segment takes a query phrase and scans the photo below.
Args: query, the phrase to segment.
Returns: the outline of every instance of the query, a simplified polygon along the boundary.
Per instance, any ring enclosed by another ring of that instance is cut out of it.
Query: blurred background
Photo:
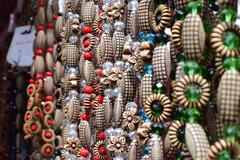
[[[1,13],[0,18],[0,160],[24,159],[28,159],[27,156],[31,149],[29,144],[23,140],[22,127],[22,118],[24,114],[25,110],[26,102],[26,92],[25,94],[26,87],[29,77],[28,73],[29,67],[15,65],[8,63],[6,59],[8,52],[14,33],[16,26],[30,25],[34,11],[33,0],[0,0],[0,9]],[[21,157],[15,157],[21,153]],[[33,48],[29,48],[30,51]]]

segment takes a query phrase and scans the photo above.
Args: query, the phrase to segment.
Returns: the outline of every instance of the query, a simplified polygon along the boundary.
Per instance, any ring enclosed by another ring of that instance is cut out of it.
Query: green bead
[[[216,158],[216,160],[230,160],[231,158],[231,152],[227,150],[224,150],[220,152]]]
[[[154,3],[158,5],[163,4],[167,3],[166,2],[166,0],[154,0]]]
[[[237,18],[237,14],[236,10],[235,10],[231,8],[224,8],[226,9],[222,9],[219,13],[219,15],[218,15],[221,20],[228,23],[235,22]]]
[[[166,44],[169,38],[169,36],[165,33],[157,33],[156,35],[155,33],[155,38],[156,42],[160,45],[162,45]]]
[[[176,12],[175,19],[178,20],[184,20],[186,16],[186,11],[184,10],[176,10]]]
[[[188,75],[193,75],[197,74],[202,75],[202,68],[198,63],[189,61],[184,63],[183,62],[183,66],[184,72]]]
[[[38,9],[38,5],[34,3],[33,5],[33,9],[36,10]]]
[[[183,119],[188,122],[193,123],[197,122],[201,115],[201,111],[200,113],[199,109],[195,108],[190,108],[186,109],[184,114]]]
[[[201,91],[199,86],[194,84],[189,84],[191,85],[187,85],[185,90],[184,94],[188,101],[193,102],[198,102],[201,96]]]
[[[208,0],[208,3],[212,5],[213,4],[217,1],[215,0]]]
[[[184,55],[184,53],[180,53],[176,55],[176,58],[178,62],[185,61],[186,59]]]
[[[240,40],[239,35],[235,34],[237,33],[233,31],[229,31],[225,32],[225,33],[223,37],[223,42],[224,46],[230,50],[234,50],[238,48],[240,44]]]
[[[223,66],[225,70],[239,70],[240,68],[240,59],[236,57],[229,57],[225,59],[223,63]]]
[[[163,132],[164,134],[164,126],[161,124],[156,123],[152,125],[152,132],[160,136],[160,134],[161,136]]]
[[[180,153],[176,156],[176,160],[184,160],[185,159],[184,156]]]
[[[189,2],[187,6],[187,9],[188,13],[197,14],[199,14],[201,12],[202,8],[202,3],[198,1],[191,1],[193,2]]]
[[[152,91],[157,94],[160,94],[165,91],[163,90],[165,89],[162,83],[157,83],[152,87]]]
[[[163,107],[160,101],[154,101],[151,103],[151,107],[152,113],[154,116],[160,116],[160,115],[163,111]]]
[[[172,114],[172,119],[177,120],[181,120],[185,118],[183,118],[184,116],[185,111],[183,107],[179,107],[177,108],[176,109]]]
[[[224,134],[225,138],[231,142],[234,142],[240,139],[239,135],[240,127],[240,126],[236,125],[228,125],[224,127]]]

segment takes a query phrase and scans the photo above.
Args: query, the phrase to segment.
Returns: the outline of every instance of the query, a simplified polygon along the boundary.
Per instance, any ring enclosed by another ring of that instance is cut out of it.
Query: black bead
[[[56,155],[54,156],[61,156],[61,152],[59,150],[55,150],[54,154]]]
[[[55,131],[56,136],[57,135],[61,135],[61,131],[62,130],[58,129],[56,130]]]
[[[62,107],[61,103],[57,103],[56,106],[57,109],[62,109]]]
[[[62,46],[60,45],[58,45],[56,49],[57,53],[60,53],[62,49]]]

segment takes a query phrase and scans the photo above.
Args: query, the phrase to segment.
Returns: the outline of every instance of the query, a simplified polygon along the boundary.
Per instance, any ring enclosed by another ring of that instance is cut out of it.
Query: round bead
[[[50,118],[49,120],[48,118],[47,123],[49,126],[52,126],[53,122]]]
[[[99,103],[103,103],[103,99],[105,99],[101,96],[99,96],[97,100]]]
[[[225,59],[223,63],[224,69],[229,70],[239,70],[240,68],[240,59],[236,57],[229,57]]]
[[[50,146],[48,146],[44,148],[44,150],[45,154],[49,155],[50,153],[51,155],[52,149]]]
[[[83,39],[83,45],[85,48],[89,46],[90,42],[90,40],[89,39],[85,39],[84,41]]]
[[[93,57],[92,53],[89,52],[85,52],[84,55],[84,59],[89,60],[91,60]]]
[[[103,76],[103,71],[104,70],[100,69],[98,71],[98,76],[101,77]]]
[[[89,104],[91,108],[94,104],[94,103],[92,100]]]
[[[36,131],[37,129],[37,125],[35,124],[31,124],[30,128],[31,128],[32,131]]]
[[[47,105],[46,104],[45,109],[48,113],[51,109],[51,106]]]
[[[42,26],[37,26],[37,30],[40,31],[40,30],[44,30],[44,27]]]
[[[55,21],[57,20],[58,16],[56,15],[54,15],[53,18]]]
[[[80,151],[80,155],[84,157],[87,157],[89,155],[89,151],[85,149],[83,149]]]
[[[83,121],[84,120],[89,121],[90,120],[90,116],[88,114],[84,113],[85,114],[81,114],[80,117]]]
[[[54,97],[49,95],[45,97],[45,100],[48,101],[53,101],[54,99],[52,98]]]
[[[98,139],[103,140],[105,139],[105,133],[104,132],[100,132],[97,136]]]
[[[104,155],[106,154],[106,148],[103,146],[99,147],[98,150],[99,154]]]
[[[82,32],[85,34],[93,32],[92,31],[92,29],[88,26],[84,26],[82,29]]]
[[[85,88],[84,86],[83,92],[87,94],[90,94],[94,92],[94,89],[90,86],[86,86]]]
[[[53,48],[49,47],[48,49],[47,47],[47,52],[53,53],[51,52],[53,52]]]
[[[29,79],[29,83],[32,84],[36,83],[35,82],[34,79]]]
[[[48,23],[47,27],[48,25],[48,28],[52,29],[54,26],[54,24],[52,23]]]
[[[202,67],[198,64],[196,62],[192,62],[190,61],[183,64],[183,66],[184,72],[188,75],[192,75],[197,74],[201,75],[202,73]]]
[[[186,86],[185,92],[184,93],[186,97],[188,100],[188,101],[193,102],[198,102],[200,98],[201,94],[201,93],[200,89],[198,85],[193,84],[191,85]]]
[[[49,71],[44,74],[47,76],[51,76],[52,78],[53,74],[53,73]]]
[[[43,79],[43,75],[41,74],[37,74],[36,78],[39,79]]]
[[[42,55],[43,53],[44,52],[40,49],[37,49],[35,52],[36,55]]]
[[[52,137],[52,133],[50,131],[46,131],[44,135],[45,137],[49,139],[50,138]]]
[[[100,23],[98,25],[98,29],[102,30],[103,25]]]
[[[45,7],[45,3],[43,2],[38,2],[38,6],[41,7]]]
[[[240,39],[238,35],[233,31],[227,31],[223,36],[223,40],[224,46],[231,50],[234,50],[240,46]]]

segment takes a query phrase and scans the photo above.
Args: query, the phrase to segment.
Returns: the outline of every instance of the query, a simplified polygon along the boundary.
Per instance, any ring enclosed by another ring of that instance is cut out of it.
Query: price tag
[[[10,46],[8,51],[7,58],[7,62],[14,66],[23,67],[29,67],[32,65],[33,49],[33,43],[35,36],[35,31],[34,27],[30,28],[30,26],[20,26],[15,29],[14,35]],[[29,31],[28,33],[25,31]]]

